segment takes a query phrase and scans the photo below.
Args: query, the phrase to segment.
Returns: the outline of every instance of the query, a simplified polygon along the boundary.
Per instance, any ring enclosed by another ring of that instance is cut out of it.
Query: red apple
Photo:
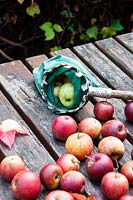
[[[103,200],[105,199],[98,194],[92,194],[88,196],[86,200]]]
[[[93,139],[99,138],[98,137],[100,134],[102,127],[101,123],[96,119],[92,117],[93,118],[89,117],[91,118],[84,118],[84,119],[80,121],[79,126],[79,131],[82,132],[86,133],[91,136],[92,140]]]
[[[52,132],[55,138],[59,139],[60,140],[65,141],[68,137],[70,135],[76,132],[77,130],[77,124],[75,120],[70,116],[66,115],[62,115],[55,117],[55,118],[52,123]]]
[[[113,170],[113,163],[110,157],[105,154],[96,152],[96,153],[91,154],[86,160],[85,164],[87,173],[91,180],[98,182],[101,181],[101,180],[103,176],[104,175],[108,172],[114,171]]]
[[[61,190],[53,190],[55,191],[51,191],[46,197],[45,200],[74,200],[74,199],[69,192],[68,192]]]
[[[86,178],[85,177],[81,172],[77,171],[69,171],[67,172],[61,177],[60,184],[61,189],[69,192],[80,193],[84,193],[85,191]]]
[[[124,154],[125,150],[125,149],[123,142],[118,138],[113,136],[109,136],[107,137],[106,137],[102,139],[101,140],[98,144],[98,152],[108,154],[106,155],[110,156],[113,161],[120,160]]]
[[[131,195],[127,195],[129,194],[121,196],[119,200],[133,200],[133,196]]]
[[[41,184],[39,176],[34,172],[29,170],[25,170],[18,172],[14,177],[12,180],[11,185],[12,192],[14,197],[17,199],[33,200],[33,199],[37,198],[38,194],[39,195],[41,187]]]
[[[54,164],[50,163],[45,165],[44,165],[41,170],[40,173],[40,178],[41,182],[47,189],[51,190],[55,189],[59,186],[60,180],[63,174],[63,172],[62,168],[58,165],[53,163]]]
[[[72,154],[65,153],[67,154],[64,154],[58,158],[58,160],[56,162],[62,169],[64,173],[68,171],[75,170],[75,171],[79,171],[80,167],[80,162],[77,158],[77,157]]]
[[[98,120],[102,121],[106,121],[112,119],[114,112],[114,107],[110,102],[104,101],[99,101],[101,102],[97,102],[94,107],[94,114]]]
[[[131,101],[127,103],[125,107],[125,115],[127,120],[131,122],[133,122],[133,101]]]
[[[127,133],[126,127],[125,127],[124,123],[117,119],[112,119],[114,120],[110,120],[104,123],[104,124],[101,131],[102,133],[102,137],[113,136],[117,137],[118,138],[123,141],[126,137]]]
[[[0,176],[5,180],[9,182],[11,182],[14,176],[20,171],[26,169],[26,166],[24,162],[19,156],[15,155],[10,155],[12,156],[8,156],[4,158],[1,162],[0,167]]]
[[[101,181],[101,188],[103,192],[105,195],[106,196],[111,200],[118,200],[121,196],[126,194],[128,192],[129,188],[129,183],[126,177],[122,174],[118,172],[110,172],[106,173],[103,177]]]
[[[75,133],[69,136],[66,141],[65,146],[66,149],[68,153],[70,153],[74,155],[80,160],[82,160],[92,152],[93,148],[93,143],[92,139],[88,134],[80,132],[76,133]]]
[[[127,161],[122,165],[121,169],[121,173],[125,175],[127,178],[131,186],[132,185],[133,187],[133,160],[129,160]]]

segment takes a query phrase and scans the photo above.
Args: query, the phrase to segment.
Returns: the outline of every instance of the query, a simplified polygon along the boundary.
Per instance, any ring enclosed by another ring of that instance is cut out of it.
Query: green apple
[[[60,87],[59,94],[59,98],[62,104],[66,107],[71,107],[74,103],[74,89],[73,84],[69,82],[70,83],[65,83]]]
[[[53,94],[54,92],[54,96],[59,97],[59,91],[61,86],[56,86],[55,85],[54,90]]]

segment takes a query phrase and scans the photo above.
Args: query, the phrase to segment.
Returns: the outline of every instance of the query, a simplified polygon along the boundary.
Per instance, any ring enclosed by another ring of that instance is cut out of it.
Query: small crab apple
[[[118,138],[123,141],[124,141],[125,137],[126,139],[127,134],[127,130],[124,123],[118,119],[112,119],[114,120],[109,120],[106,122],[104,124],[101,131],[102,135],[102,137],[113,136],[117,137]]]
[[[9,182],[11,182],[14,176],[20,171],[26,169],[26,166],[23,160],[17,155],[11,155],[6,157],[1,161],[0,166],[0,176],[5,180]]]
[[[75,170],[75,171],[79,171],[80,167],[80,162],[77,157],[72,154],[67,153],[62,155],[61,155],[56,162],[62,169],[64,173],[68,171]]]
[[[51,163],[44,165],[41,170],[40,173],[40,178],[41,182],[47,189],[51,190],[55,189],[59,186],[60,180],[63,174],[63,170],[62,169],[58,164],[54,163]]]
[[[111,119],[112,119],[114,112],[114,107],[110,102],[106,101],[99,101],[101,102],[97,102],[94,107],[94,114],[98,120],[103,121],[107,121]]]
[[[103,176],[108,172],[114,171],[113,170],[113,163],[110,157],[107,155],[103,153],[101,153],[95,152],[97,153],[92,153],[91,156],[90,154],[86,160],[85,164],[87,173],[90,179],[97,182],[100,182]]]
[[[80,132],[76,132],[78,133],[75,133],[69,136],[66,141],[65,146],[66,149],[68,153],[70,153],[77,157],[80,160],[82,160],[86,158],[86,156],[90,155],[90,154],[92,151],[94,146],[93,143],[92,139],[88,134]]]
[[[133,187],[133,160],[129,160],[125,162],[122,166],[120,172],[126,176],[131,186],[132,185]]]
[[[101,181],[101,187],[102,191],[105,195],[107,197],[111,200],[117,200],[123,195],[127,194],[127,193],[129,189],[129,184],[128,180],[125,175],[122,174],[118,172],[109,172],[107,173],[103,176],[103,177]]]
[[[85,191],[86,178],[85,177],[81,172],[77,171],[69,171],[65,173],[64,173],[62,177],[61,176],[60,185],[61,189],[69,192],[80,193],[84,193]]]
[[[36,199],[40,192],[41,188],[41,184],[39,176],[34,172],[29,170],[24,170],[19,172],[14,176],[13,180],[12,178],[11,187],[13,195],[16,199],[20,199],[31,200]]]
[[[100,134],[102,127],[101,123],[96,119],[92,117],[88,117],[90,118],[85,118],[80,121],[79,126],[79,131],[82,132],[86,133],[87,134],[93,139],[99,138],[98,137]]]
[[[57,139],[62,140],[60,141],[65,141],[68,137],[70,135],[76,132],[77,131],[77,127],[78,127],[76,122],[71,116],[67,115],[62,115],[55,117],[55,118],[52,123],[52,130],[53,136]]]
[[[112,160],[116,162],[116,160],[120,160],[123,156],[125,152],[125,147],[123,143],[119,138],[113,136],[110,136],[106,137],[100,140],[100,142],[98,144],[98,152],[103,153],[109,156]]]
[[[133,101],[131,101],[127,103],[125,107],[125,115],[127,120],[131,122],[133,122]]]

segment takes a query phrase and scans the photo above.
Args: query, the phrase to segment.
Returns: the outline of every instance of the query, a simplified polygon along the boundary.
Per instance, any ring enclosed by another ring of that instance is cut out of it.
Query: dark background
[[[90,26],[92,17],[97,19],[96,25],[99,29],[105,26],[109,26],[111,20],[115,19],[119,19],[124,29],[117,34],[127,33],[132,31],[133,27],[133,0],[107,0],[109,1],[101,0],[56,0],[38,0],[34,1],[40,6],[41,14],[34,17],[30,17],[26,12],[26,8],[32,3],[28,0],[24,0],[23,4],[19,4],[16,0],[0,0],[0,63],[7,62],[13,59],[18,59],[22,60],[27,57],[42,54],[48,55],[51,47],[58,46],[62,48],[70,47],[85,43],[87,41],[80,40],[79,36]],[[44,32],[38,27],[47,21],[51,21],[52,23],[56,23],[60,24],[63,28],[63,32],[56,34],[55,38],[49,41],[45,41]],[[68,25],[73,25],[73,31],[68,30]],[[73,44],[69,41],[73,38]],[[70,16],[66,16],[65,13],[70,14]],[[94,43],[94,40],[89,41]]]

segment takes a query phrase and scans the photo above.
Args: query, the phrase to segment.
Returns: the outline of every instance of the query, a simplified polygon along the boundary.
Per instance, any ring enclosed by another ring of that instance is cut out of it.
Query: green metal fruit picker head
[[[42,97],[47,103],[48,108],[50,109],[57,114],[68,113],[75,112],[83,107],[88,101],[90,96],[108,97],[115,96],[116,98],[120,98],[123,97],[123,93],[120,91],[116,91],[115,89],[115,94],[112,89],[104,88],[99,88],[99,84],[93,77],[89,72],[85,66],[84,66],[79,62],[69,57],[68,57],[61,55],[57,55],[42,63],[39,67],[34,69],[33,71],[33,75],[36,86],[38,90]],[[129,92],[127,93],[125,98],[133,98],[133,93]]]

